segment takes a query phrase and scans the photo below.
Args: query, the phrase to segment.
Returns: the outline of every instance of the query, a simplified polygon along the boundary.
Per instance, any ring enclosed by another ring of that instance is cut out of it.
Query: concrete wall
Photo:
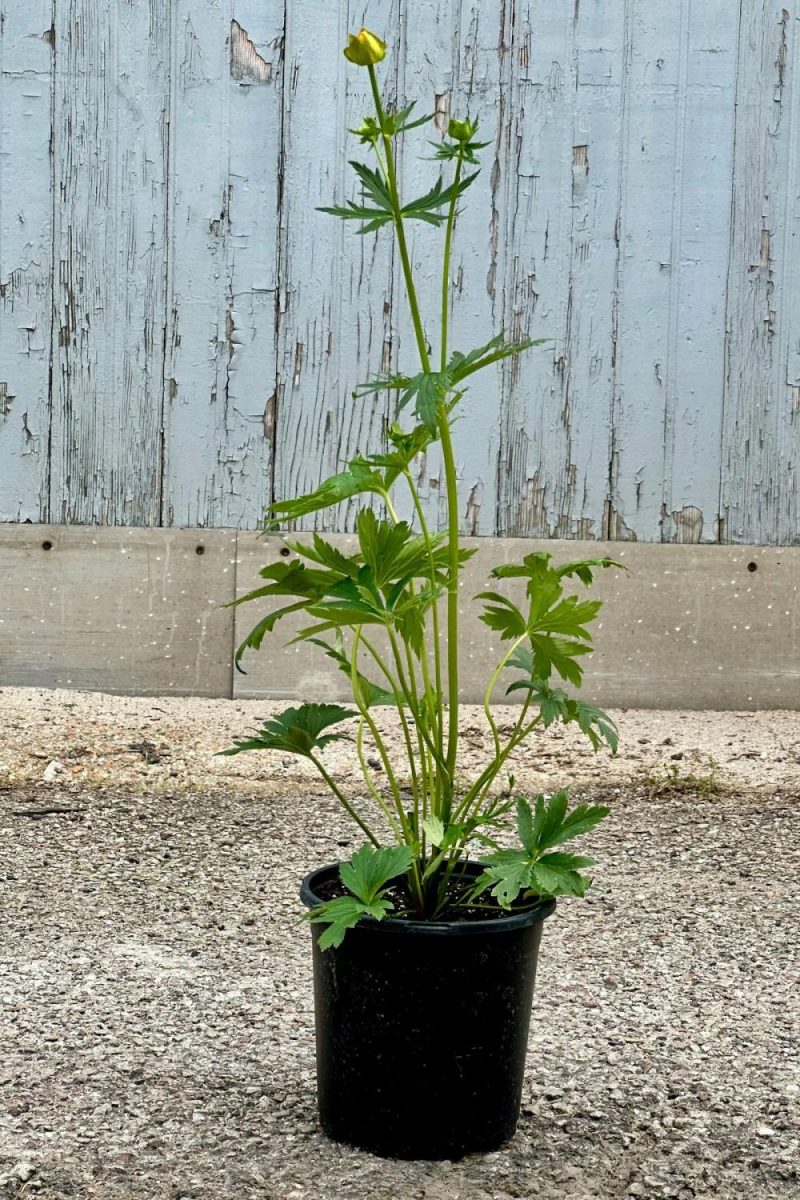
[[[798,434],[800,420],[800,7],[793,0],[371,0],[368,5],[301,0],[0,0],[0,520],[32,523],[256,528],[267,499],[311,487],[352,452],[379,446],[390,407],[385,395],[353,404],[352,386],[384,367],[414,363],[389,236],[359,236],[314,208],[353,193],[341,150],[344,131],[367,111],[366,74],[346,65],[340,47],[363,20],[390,40],[384,91],[438,115],[427,136],[437,139],[450,113],[477,115],[488,141],[483,170],[459,221],[454,264],[453,344],[466,350],[498,330],[553,338],[552,344],[481,380],[464,403],[458,434],[463,532],[472,535],[788,545],[798,543]],[[438,283],[431,259],[432,234],[420,226],[411,242],[432,334]],[[413,155],[427,135],[418,130],[402,161],[408,191],[429,185],[436,168]],[[432,452],[421,480],[433,521],[442,513],[441,472]],[[353,512],[345,509],[319,523],[351,529]]]
[[[20,526],[0,526],[0,685],[69,687],[120,692],[324,700],[347,695],[347,682],[316,647],[286,647],[292,628],[289,621],[244,660],[245,676],[232,671],[233,649],[266,612],[260,604],[221,607],[259,583],[258,568],[290,552],[280,538],[222,531],[88,529]],[[461,642],[463,698],[477,703],[501,652],[500,643],[477,619],[478,606],[468,600],[485,586],[489,569],[501,561],[517,561],[532,549],[547,549],[562,560],[609,551],[629,569],[603,572],[592,591],[606,601],[597,626],[595,654],[588,660],[583,697],[608,706],[714,709],[800,708],[800,549],[521,541],[481,538],[463,576],[464,618]],[[341,545],[348,535],[332,536]]]

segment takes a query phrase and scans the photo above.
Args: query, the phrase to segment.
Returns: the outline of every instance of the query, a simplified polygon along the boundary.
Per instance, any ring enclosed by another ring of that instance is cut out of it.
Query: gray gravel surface
[[[4,917],[0,961],[0,1195],[129,1200],[395,1200],[607,1199],[626,1196],[774,1200],[800,1196],[800,969],[798,965],[798,791],[780,766],[755,788],[734,775],[670,771],[676,716],[643,717],[649,743],[668,741],[662,771],[632,769],[612,785],[582,782],[580,796],[611,803],[613,816],[590,837],[600,865],[587,900],[562,903],[545,928],[519,1132],[503,1151],[454,1164],[390,1163],[325,1141],[316,1125],[309,938],[295,897],[302,873],[354,846],[350,828],[325,792],[291,769],[231,787],[192,788],[137,752],[136,779],[94,781],[67,769],[35,783],[26,764],[44,720],[69,699],[44,697],[23,738],[15,730],[0,760],[0,897]],[[130,702],[105,697],[95,746],[78,730],[91,755],[102,738],[142,740],[144,727],[130,724]],[[46,751],[64,763],[83,717],[72,710],[67,734],[60,725]],[[768,775],[754,725],[735,750]],[[184,754],[178,719],[150,756]],[[30,697],[4,693],[6,733]],[[718,715],[718,763],[734,716]],[[704,714],[704,747],[715,748],[709,714]],[[569,779],[569,762],[559,761],[552,784]]]

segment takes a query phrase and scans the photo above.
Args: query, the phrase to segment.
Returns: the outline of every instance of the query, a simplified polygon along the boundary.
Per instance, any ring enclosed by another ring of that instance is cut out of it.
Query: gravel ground
[[[772,1200],[800,1196],[800,1000],[797,814],[800,791],[800,720],[796,714],[620,713],[623,752],[615,759],[588,756],[578,739],[558,733],[539,739],[515,769],[521,785],[551,787],[575,780],[575,794],[611,803],[613,814],[590,839],[600,864],[588,899],[562,903],[545,928],[520,1127],[504,1151],[454,1164],[390,1163],[326,1142],[315,1123],[309,933],[298,923],[297,884],[308,868],[348,852],[352,831],[314,779],[290,760],[216,759],[211,755],[271,711],[265,703],[118,697],[7,688],[0,692],[0,899],[4,916],[0,973],[0,1195],[97,1200],[363,1200],[508,1200],[604,1200],[626,1196]],[[464,711],[467,765],[486,752],[480,713]],[[346,783],[348,756],[336,746],[329,755],[333,771]]]

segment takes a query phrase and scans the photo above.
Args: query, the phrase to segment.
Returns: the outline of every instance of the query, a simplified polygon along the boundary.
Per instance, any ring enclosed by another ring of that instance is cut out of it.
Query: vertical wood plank
[[[232,0],[177,0],[175,14],[172,78],[170,261],[165,381],[166,403],[164,518],[166,524],[257,527],[270,489],[274,413],[279,176],[283,166],[281,100],[283,77],[284,5]]]
[[[364,4],[290,5],[287,10],[286,67],[283,113],[284,170],[280,190],[280,299],[277,383],[274,406],[277,447],[273,493],[277,500],[311,491],[323,479],[341,470],[355,452],[368,453],[381,447],[389,411],[387,397],[378,394],[354,401],[351,394],[357,384],[390,368],[392,362],[391,317],[393,249],[389,230],[359,236],[357,222],[344,222],[316,210],[359,194],[346,159],[366,160],[368,155],[347,129],[357,127],[372,108],[367,71],[348,64],[341,52],[349,33],[366,23],[377,32],[384,31],[389,42],[389,71],[397,72],[398,0],[381,0],[365,8]],[[300,527],[350,530],[360,503],[350,502],[308,518]],[[390,97],[395,90],[389,74],[385,96]]]
[[[609,539],[660,540],[664,481],[666,400],[665,387],[680,279],[679,262],[673,263],[675,225],[681,220],[686,114],[686,52],[690,0],[682,0],[673,21],[665,22],[662,10],[653,10],[644,0],[626,0],[626,68],[622,109],[620,194],[618,220],[619,260],[614,300],[615,383],[610,470],[611,491],[605,528]]]
[[[0,521],[46,521],[48,517],[48,409],[52,276],[52,203],[50,156],[53,45],[52,0],[31,0],[23,5],[0,0]]]
[[[771,0],[744,0],[740,36],[734,176],[733,229],[731,243],[720,509],[723,519],[722,540],[732,542],[756,541],[762,544],[796,544],[800,539],[798,492],[800,425],[800,391],[798,387],[797,236],[800,219],[800,158],[797,145],[800,130],[800,15],[796,4]]]
[[[576,92],[575,5],[553,5],[537,0],[505,9],[504,70],[501,87],[506,112],[502,146],[495,173],[494,222],[503,250],[502,266],[497,273],[498,303],[506,330],[514,336],[547,336],[554,343],[509,364],[504,368],[500,424],[498,530],[505,536],[568,536],[570,527],[569,414],[564,404],[565,348],[570,339],[570,272],[573,225],[573,136]]]
[[[443,139],[450,117],[478,119],[477,140],[490,143],[480,152],[481,172],[460,203],[455,227],[450,270],[449,351],[467,352],[501,331],[502,316],[495,307],[496,257],[501,253],[495,236],[491,250],[496,151],[502,143],[503,106],[500,97],[501,4],[496,0],[405,1],[401,55],[400,103],[416,101],[419,114],[436,113],[434,122],[408,135],[402,154],[400,173],[404,197],[426,193],[441,173],[446,187],[453,181],[453,164],[431,161],[434,145]],[[499,366],[476,377],[460,404],[454,435],[462,532],[474,535],[491,534],[495,523],[501,372]],[[431,347],[433,368],[438,370],[441,360],[441,296],[444,232],[413,221],[407,231],[422,313]],[[439,443],[435,442],[421,461],[417,479],[431,528],[447,525],[446,495]],[[401,370],[419,370],[419,360],[399,269],[396,273],[393,325],[399,344]],[[494,270],[486,253],[494,253]]]
[[[622,13],[607,6],[600,11],[579,5],[550,6],[532,4],[518,38],[528,69],[513,100],[514,140],[509,147],[508,180],[503,202],[510,238],[505,291],[510,324],[516,327],[537,302],[540,332],[553,338],[553,347],[505,368],[503,418],[505,435],[499,467],[505,488],[497,528],[513,536],[600,536],[606,491],[612,356],[610,303],[616,262],[615,229],[618,100],[621,90]]]
[[[169,0],[152,0],[146,5],[109,5],[99,0],[61,0],[56,6],[56,80],[54,150],[55,204],[55,295],[51,494],[51,519],[65,523],[93,523],[147,526],[159,523],[162,444],[162,392],[166,274],[166,186],[169,132],[168,77],[170,57]]]
[[[687,14],[682,85],[686,94],[679,160],[680,203],[673,205],[673,249],[670,267],[671,297],[667,368],[664,377],[665,406],[662,525],[661,540],[678,542],[712,542],[718,539],[718,482],[721,472],[722,384],[724,375],[726,292],[731,226],[734,121],[738,44],[738,16],[726,0],[694,0]]]

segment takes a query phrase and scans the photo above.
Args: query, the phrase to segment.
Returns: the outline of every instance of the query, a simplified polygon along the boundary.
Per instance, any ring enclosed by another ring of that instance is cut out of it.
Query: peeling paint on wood
[[[362,21],[387,32],[391,56],[382,77],[385,92],[435,115],[430,130],[414,131],[398,168],[407,194],[429,187],[439,168],[415,153],[466,112],[480,120],[485,166],[458,218],[452,266],[451,348],[468,350],[495,331],[553,340],[475,381],[461,404],[457,439],[462,529],[467,534],[687,542],[721,540],[790,544],[800,540],[800,270],[800,10],[794,0],[678,0],[673,9],[639,0],[523,0],[378,0],[347,7],[296,0],[162,0],[112,6],[98,0],[30,0],[1,6],[0,60],[0,520],[258,527],[266,499],[312,488],[351,456],[383,446],[393,401],[380,395],[353,402],[352,387],[373,374],[415,367],[416,351],[388,231],[362,237],[314,208],[354,193],[352,177],[335,149],[370,106],[366,74],[349,68],[339,49]],[[437,233],[414,223],[408,229],[425,325],[436,361],[440,295]],[[437,445],[419,468],[423,503],[434,527],[446,520]],[[357,506],[349,504],[308,524],[350,530]]]
[[[283,5],[265,7],[256,0],[237,3],[237,15],[253,44],[268,49],[274,66],[271,87],[245,87],[231,77],[233,17],[230,0],[175,0],[173,37],[183,59],[178,80],[173,83],[171,127],[170,252],[166,323],[165,376],[169,383],[165,422],[164,523],[193,526],[258,526],[270,491],[272,437],[265,437],[265,411],[275,388],[275,320],[278,271],[276,198],[281,170],[280,96],[284,26]]]
[[[4,381],[5,399],[0,401],[0,520],[39,522],[47,519],[50,330],[52,302],[52,207],[50,144],[52,123],[52,46],[40,36],[51,20],[51,0],[30,0],[24,4],[3,4],[0,25],[0,377]]]
[[[275,74],[272,62],[268,61],[259,53],[247,32],[234,18],[230,28],[230,63],[231,77],[239,83],[268,84],[273,82]]]
[[[746,0],[742,11],[737,92],[736,157],[733,175],[733,224],[729,275],[720,511],[727,541],[756,538],[766,544],[800,544],[800,431],[793,391],[800,359],[797,240],[800,227],[800,12],[769,0]]]
[[[54,326],[51,352],[52,382],[50,509],[52,519],[61,523],[151,525],[160,523],[163,385],[167,187],[169,143],[170,0],[151,0],[150,5],[109,6],[94,0],[63,0],[55,6],[56,22],[53,163],[55,193],[54,218]]]

